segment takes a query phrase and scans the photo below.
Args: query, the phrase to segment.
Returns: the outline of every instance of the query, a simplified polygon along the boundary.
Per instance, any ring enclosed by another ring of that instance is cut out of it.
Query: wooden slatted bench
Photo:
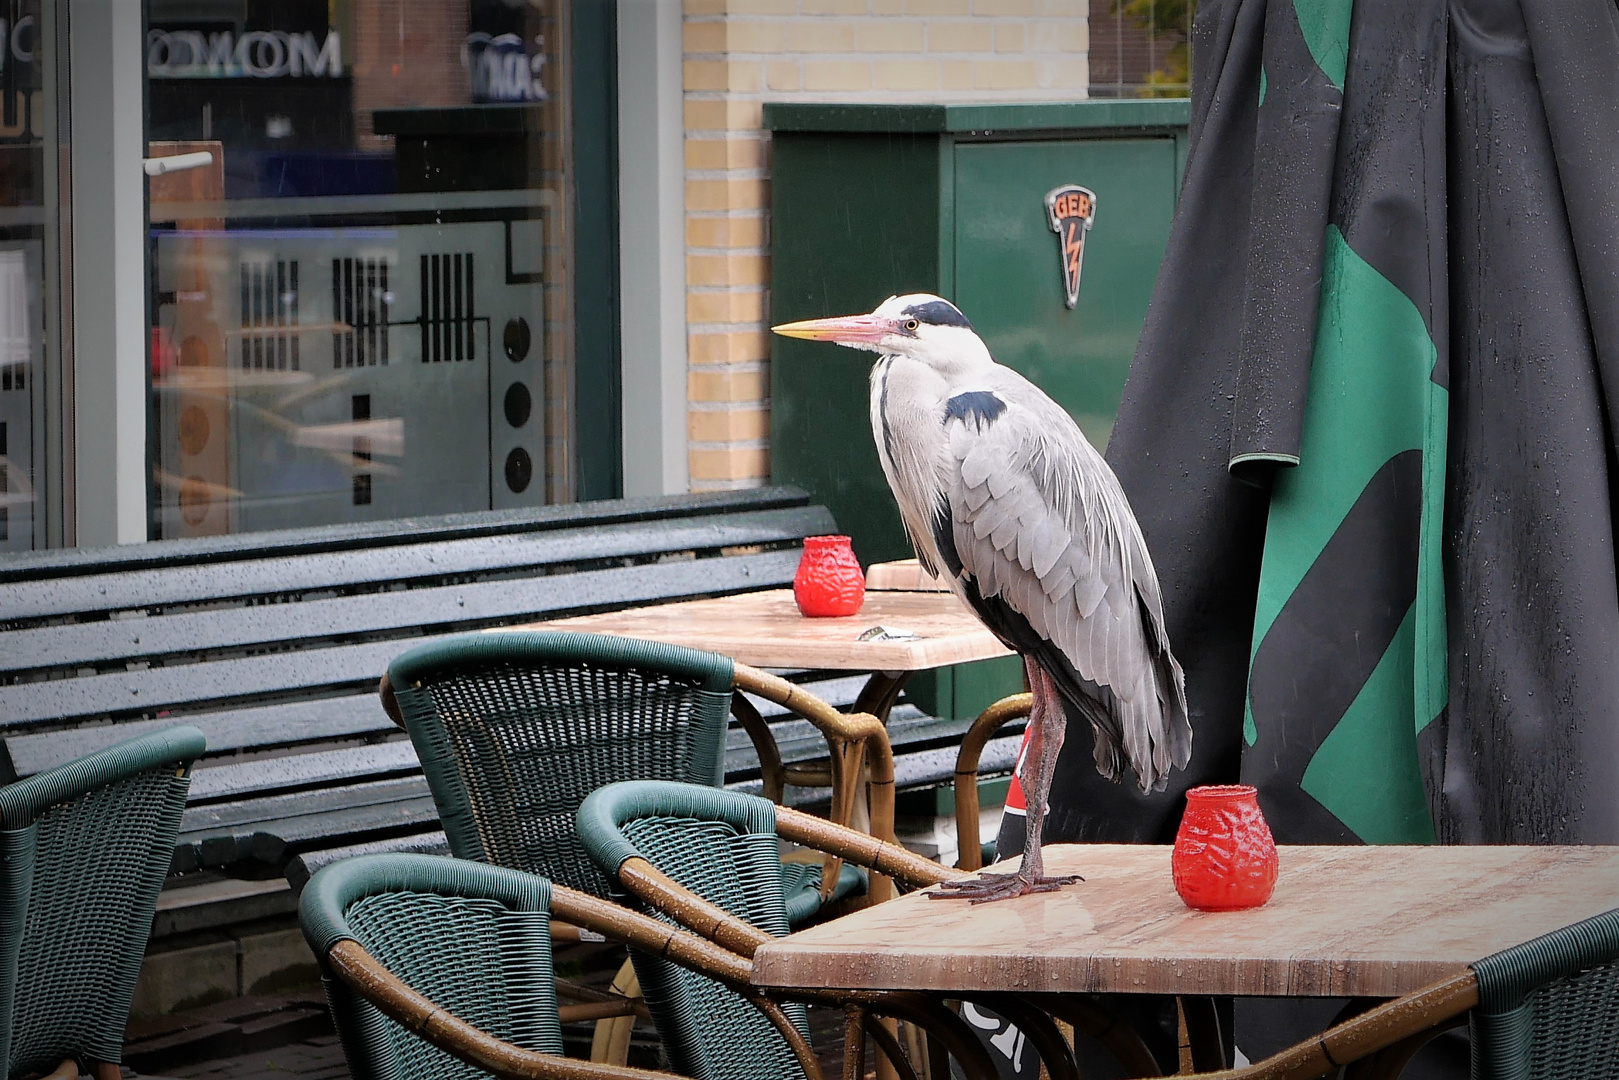
[[[794,488],[606,502],[30,554],[0,559],[0,783],[23,777],[147,730],[187,721],[204,730],[210,749],[195,774],[174,864],[177,873],[208,868],[263,874],[288,873],[295,885],[333,857],[371,848],[438,850],[443,846],[435,811],[412,748],[383,712],[374,693],[377,678],[394,656],[417,643],[458,632],[646,603],[783,586],[792,580],[803,536],[836,531],[831,514]],[[936,720],[902,703],[890,723],[902,782],[911,786],[947,780],[964,721]],[[781,717],[774,726],[786,761],[824,755],[824,743],[806,723]],[[733,730],[727,757],[727,782],[747,787],[759,768],[744,732]],[[810,676],[812,687],[836,705],[852,702],[860,679]]]

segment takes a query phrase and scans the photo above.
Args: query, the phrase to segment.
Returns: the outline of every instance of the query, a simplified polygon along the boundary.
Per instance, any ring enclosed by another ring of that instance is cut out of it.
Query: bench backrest
[[[783,586],[792,580],[802,537],[834,530],[831,514],[794,488],[767,489],[487,513],[33,554],[0,559],[0,782],[26,776],[141,732],[183,720],[205,731],[210,756],[352,740],[359,745],[312,759],[305,774],[246,763],[204,770],[193,787],[193,801],[329,785],[346,772],[344,752],[365,759],[367,775],[378,775],[378,756],[395,755],[401,775],[417,768],[407,744],[363,745],[392,730],[373,692],[390,659],[418,642],[457,632],[636,604]]]

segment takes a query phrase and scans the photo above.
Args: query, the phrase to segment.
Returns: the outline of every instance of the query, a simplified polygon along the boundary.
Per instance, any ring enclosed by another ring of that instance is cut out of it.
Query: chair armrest
[[[1020,693],[1001,699],[984,710],[964,735],[955,766],[954,789],[959,855],[957,865],[959,869],[976,871],[982,867],[981,845],[978,841],[979,803],[977,786],[979,761],[985,745],[1000,728],[1020,718],[1027,717],[1032,709],[1032,693]]]
[[[835,855],[841,859],[900,881],[914,889],[945,881],[970,876],[916,854],[899,845],[788,807],[778,807],[776,811],[778,835],[785,839]]]
[[[631,856],[619,865],[617,878],[637,898],[671,918],[704,941],[741,961],[744,969],[739,983],[746,986],[751,970],[751,959],[758,946],[773,940],[771,935],[705,899],[668,876],[647,860],[638,856]],[[652,919],[653,924],[675,933],[679,932]]]
[[[402,730],[406,729],[402,714],[388,676],[385,672],[379,680],[378,690],[382,705],[390,720]]]
[[[643,858],[631,856],[623,861],[617,871],[618,880],[635,896],[709,942],[749,961],[759,946],[773,940],[769,934],[697,895]],[[918,887],[968,875],[944,867],[893,844],[797,810],[777,806],[777,835]],[[557,894],[575,895],[559,886],[553,886],[553,911],[560,917],[578,921],[557,905]],[[652,925],[670,933],[668,926],[652,920]],[[609,936],[616,936],[612,931],[601,930]]]
[[[739,990],[750,988],[752,948],[743,952],[691,926],[684,930],[590,894],[552,883],[551,910],[553,916],[675,963]],[[707,903],[660,874],[670,886],[701,904]],[[740,920],[733,920],[755,934],[763,934]],[[651,865],[640,858],[627,861]],[[621,867],[619,878],[625,880]]]
[[[426,1041],[467,1063],[508,1080],[673,1080],[673,1074],[577,1060],[523,1049],[493,1036],[451,1014],[408,986],[379,962],[355,940],[343,939],[334,944],[326,957],[333,974],[386,1015]]]
[[[1376,1071],[1376,1075],[1397,1076],[1400,1066],[1432,1035],[1458,1023],[1479,1001],[1477,978],[1470,968],[1463,972],[1372,1009],[1263,1060],[1241,1068],[1188,1074],[1188,1080],[1312,1080],[1385,1051],[1399,1054],[1401,1060],[1377,1063],[1393,1067]]]
[[[894,843],[894,766],[892,748],[882,721],[868,713],[842,713],[815,695],[786,680],[738,662],[734,667],[733,684],[736,689],[751,692],[783,706],[811,723],[827,738],[832,777],[831,820],[844,826],[851,822],[859,793],[862,764],[866,767],[871,833],[877,838]],[[823,863],[822,896],[828,896],[840,870],[836,856]],[[874,901],[886,899],[889,889],[885,882],[873,882],[870,895]]]
[[[764,797],[775,803],[781,803],[784,797],[786,771],[777,742],[768,725],[748,698],[739,690],[734,691],[731,711],[749,736],[759,758]]]
[[[843,713],[809,691],[787,680],[741,663],[736,663],[734,667],[733,684],[737,689],[752,693],[783,706],[811,723],[830,739],[861,740],[868,738],[875,732],[884,732],[883,724],[876,717],[863,713]]]

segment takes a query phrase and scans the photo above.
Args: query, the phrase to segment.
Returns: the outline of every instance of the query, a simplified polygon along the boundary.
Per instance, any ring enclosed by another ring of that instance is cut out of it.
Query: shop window
[[[66,79],[58,64],[56,4],[14,0],[0,5],[0,552],[29,550],[69,542],[71,529],[63,519],[65,459],[51,448],[63,446],[64,389],[60,297],[61,265],[57,238],[62,235],[65,180],[59,168],[66,155],[57,155],[58,82]]]
[[[573,6],[563,0],[149,0],[146,45],[149,156],[209,155],[206,164],[154,177],[150,185],[152,533],[178,537],[531,505],[577,499],[581,442],[575,418],[576,332]]]

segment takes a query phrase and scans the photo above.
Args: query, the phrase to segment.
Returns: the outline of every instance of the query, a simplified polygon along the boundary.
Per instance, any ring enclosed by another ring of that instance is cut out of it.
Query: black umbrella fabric
[[[1053,786],[1047,840],[1170,841],[1186,786],[1210,782],[1252,782],[1282,842],[1619,843],[1619,596],[1614,539],[1614,394],[1619,393],[1619,8],[1599,0],[1204,0],[1194,25],[1192,147],[1174,228],[1107,454],[1140,519],[1164,585],[1171,641],[1185,668],[1195,734],[1193,762],[1167,792],[1145,797],[1095,776],[1087,731],[1070,730]],[[1008,821],[1001,850],[1015,851],[1022,827]]]

